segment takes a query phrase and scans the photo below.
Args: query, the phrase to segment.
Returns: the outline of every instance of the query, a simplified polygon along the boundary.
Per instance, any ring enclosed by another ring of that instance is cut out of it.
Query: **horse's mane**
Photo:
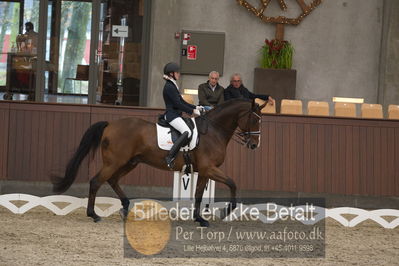
[[[235,98],[237,99],[231,99],[222,103],[223,104],[217,105],[206,114],[216,113],[220,113],[219,112],[227,107],[230,107],[235,105],[239,103],[250,102],[252,102],[252,100],[240,98]]]

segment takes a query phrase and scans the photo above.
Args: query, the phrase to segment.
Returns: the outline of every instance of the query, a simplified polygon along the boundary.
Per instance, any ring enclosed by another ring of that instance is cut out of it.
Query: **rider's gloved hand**
[[[196,105],[196,110],[198,110],[200,112],[204,112],[205,110],[205,108],[203,106],[199,105],[197,107]]]
[[[197,108],[193,110],[193,114],[197,116],[200,116],[202,114],[200,112]]]

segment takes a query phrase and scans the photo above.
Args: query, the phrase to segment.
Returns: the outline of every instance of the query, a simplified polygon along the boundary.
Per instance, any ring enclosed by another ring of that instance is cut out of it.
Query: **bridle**
[[[249,110],[243,114],[239,116],[237,121],[239,121],[243,116],[248,115],[246,130],[246,131],[232,129],[226,129],[225,126],[208,118],[207,116],[203,115],[200,116],[200,119],[203,119],[208,122],[212,124],[226,134],[230,134],[231,130],[235,130],[232,138],[234,141],[242,145],[246,145],[249,143],[251,136],[259,136],[259,138],[261,133],[259,129],[259,131],[251,131],[250,128],[251,124],[250,123],[252,114],[256,116],[260,125],[261,121],[261,116],[254,112],[251,107],[251,110]],[[200,133],[202,134],[206,134],[206,132],[204,133]]]
[[[247,131],[242,131],[234,134],[239,137],[242,143],[240,144],[245,145],[246,145],[249,143],[251,136],[258,136],[260,139],[260,134],[261,134],[260,130],[256,131],[250,131],[251,123],[250,124],[251,118],[251,116],[254,115],[257,117],[259,125],[261,122],[261,116],[256,113],[252,110],[251,110],[247,112],[248,113],[247,126],[246,125]],[[245,115],[247,114],[245,112],[244,115],[241,116],[237,119],[240,119]]]

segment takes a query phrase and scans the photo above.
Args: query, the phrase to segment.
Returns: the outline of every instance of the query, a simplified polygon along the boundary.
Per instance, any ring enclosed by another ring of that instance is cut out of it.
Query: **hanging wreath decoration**
[[[259,0],[260,4],[258,8],[255,7],[245,0],[236,0],[238,4],[245,8],[250,12],[266,23],[272,23],[277,24],[276,39],[283,40],[284,30],[284,25],[296,25],[300,24],[302,20],[312,12],[315,8],[321,4],[322,0],[313,0],[310,4],[306,4],[304,0],[294,0],[300,7],[302,11],[297,18],[290,18],[283,16],[271,17],[273,16],[267,16],[264,14],[269,5],[272,0]],[[287,11],[287,7],[286,0],[277,0],[281,9],[284,11]]]
[[[289,24],[293,25],[297,25],[307,16],[319,5],[321,4],[322,0],[313,0],[308,6],[304,0],[295,0],[302,10],[302,13],[298,17],[294,18],[289,18],[282,16],[275,17],[265,16],[264,13],[272,0],[259,0],[260,4],[260,8],[256,8],[249,3],[245,0],[237,0],[237,2],[255,15],[263,21],[267,23]],[[280,7],[283,11],[287,11],[287,5],[285,0],[278,0]]]

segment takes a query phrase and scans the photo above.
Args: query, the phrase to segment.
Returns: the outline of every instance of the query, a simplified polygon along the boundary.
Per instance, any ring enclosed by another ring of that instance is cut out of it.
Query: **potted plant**
[[[277,110],[279,113],[280,107],[280,103],[282,99],[295,99],[296,79],[296,70],[292,69],[294,49],[291,43],[287,41],[275,39],[271,40],[266,39],[265,42],[260,51],[261,56],[260,59],[260,68],[255,68],[254,85],[254,91],[259,94],[267,94],[276,99],[277,105]]]
[[[261,49],[262,54],[261,59],[261,68],[286,69],[292,69],[292,60],[294,49],[290,42],[286,41],[282,41],[275,39],[269,41],[267,38],[264,45]]]

